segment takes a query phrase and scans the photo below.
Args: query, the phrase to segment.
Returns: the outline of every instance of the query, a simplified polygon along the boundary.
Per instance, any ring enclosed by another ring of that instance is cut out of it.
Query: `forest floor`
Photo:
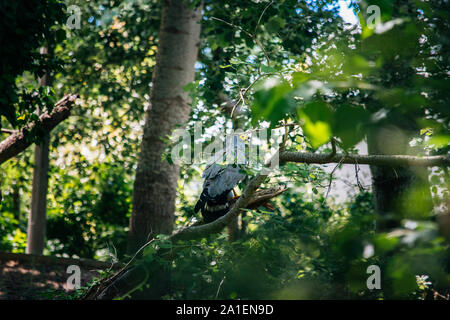
[[[79,265],[81,272],[81,278],[80,276],[81,287],[85,286],[96,277],[99,277],[99,270],[105,270],[111,267],[111,265],[100,261],[81,259],[82,260],[65,258],[25,255],[0,252],[0,300],[32,300],[55,299],[67,299],[70,291],[67,285],[67,281],[71,274],[66,272],[69,265]]]

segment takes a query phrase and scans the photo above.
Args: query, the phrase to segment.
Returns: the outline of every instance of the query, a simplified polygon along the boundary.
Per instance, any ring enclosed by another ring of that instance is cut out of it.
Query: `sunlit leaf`
[[[332,117],[333,117],[331,108],[323,101],[314,101],[307,104],[302,108],[298,110],[298,117],[303,123],[302,127],[305,134],[308,138],[313,148],[316,148],[323,144],[328,142],[331,138],[332,134],[331,127]]]

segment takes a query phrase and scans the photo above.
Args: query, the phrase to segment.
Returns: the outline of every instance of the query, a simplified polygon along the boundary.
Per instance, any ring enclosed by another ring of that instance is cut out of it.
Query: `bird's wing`
[[[206,168],[202,175],[202,178],[204,178],[204,182],[203,187],[204,188],[207,186],[209,181],[217,177],[225,168],[215,163],[213,163]]]
[[[210,180],[205,180],[205,184],[207,181],[208,189],[208,195],[213,198],[214,198],[222,194],[226,191],[233,189],[239,182],[241,180],[246,176],[238,171],[241,169],[238,166],[234,167],[233,165],[229,165],[226,167]]]

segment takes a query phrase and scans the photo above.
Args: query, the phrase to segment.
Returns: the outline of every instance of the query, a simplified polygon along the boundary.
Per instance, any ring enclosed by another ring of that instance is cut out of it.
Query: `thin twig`
[[[330,174],[330,178],[327,192],[323,201],[322,204],[324,204],[330,192],[332,184],[333,175],[334,173],[341,164],[344,158],[342,158],[339,162],[334,168]]]
[[[238,101],[234,104],[230,116],[233,117],[234,112],[236,108],[241,102],[244,103],[245,103],[245,97],[248,92],[255,84],[257,82],[262,79],[262,78],[268,76],[276,74],[274,73],[266,73],[264,74],[260,74],[255,80],[251,82],[249,86],[239,91],[240,97]]]
[[[144,244],[134,255],[125,265],[122,269],[123,270],[127,268],[140,252],[144,249],[154,241],[156,240],[154,237],[153,239]]]
[[[9,129],[2,129],[4,128],[0,129],[0,132],[4,133],[13,134],[17,133],[18,132],[17,130]]]
[[[445,300],[450,300],[450,294],[448,294],[445,296],[441,294],[437,291],[433,289],[432,289],[434,300],[437,300],[438,296],[439,297]]]
[[[218,289],[215,296],[215,299],[217,299],[219,292],[224,281],[226,277],[224,275],[224,277],[219,284]]]
[[[358,162],[355,158],[355,173],[358,189],[359,187],[360,192],[366,191],[365,190],[365,189],[361,183],[359,179],[359,173],[360,169],[358,163]]]
[[[254,31],[254,35],[256,38],[256,32],[257,30],[261,20],[263,16],[266,11],[274,2],[275,1],[271,1],[264,9],[261,14],[259,18],[256,26]]]
[[[288,124],[283,124],[279,126],[273,128],[276,129],[277,129],[285,127],[292,127],[299,126],[299,124],[295,123],[286,123]],[[256,129],[259,130],[264,130],[262,129]]]
[[[284,151],[287,141],[289,137],[289,126],[284,126],[285,129],[284,136],[282,143],[279,149],[281,153],[283,151]]]
[[[224,23],[230,26],[237,28],[242,31],[250,37],[252,38],[255,43],[255,44],[259,46],[263,52],[267,61],[268,65],[270,65],[270,60],[268,55],[264,47],[256,37],[251,33],[247,31],[243,28],[230,22],[228,22],[222,19],[215,17],[211,17],[211,19],[219,21]]]

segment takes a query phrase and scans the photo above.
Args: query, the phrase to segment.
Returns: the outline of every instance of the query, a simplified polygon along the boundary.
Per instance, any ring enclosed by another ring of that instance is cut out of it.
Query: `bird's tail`
[[[195,206],[194,211],[196,213],[203,209],[207,201],[207,197],[204,189],[203,191],[200,196],[200,197]]]

